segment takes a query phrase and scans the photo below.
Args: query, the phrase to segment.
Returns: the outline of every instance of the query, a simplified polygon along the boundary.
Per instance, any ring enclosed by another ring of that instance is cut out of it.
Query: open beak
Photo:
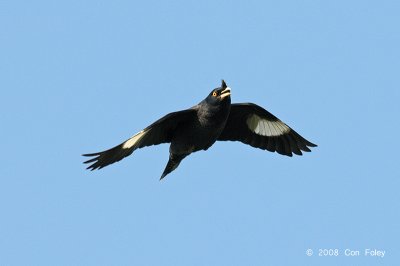
[[[221,99],[225,99],[224,98],[231,95],[231,89],[228,87],[222,91],[220,95]]]

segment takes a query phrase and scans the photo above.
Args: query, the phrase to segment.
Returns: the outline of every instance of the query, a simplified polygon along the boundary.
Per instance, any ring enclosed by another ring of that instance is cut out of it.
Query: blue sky
[[[400,5],[397,1],[22,1],[1,1],[0,6],[1,165],[0,170],[0,265],[394,265],[399,262],[400,210],[399,125],[400,74]],[[81,154],[105,149],[116,145],[167,113],[187,108],[201,101],[223,78],[232,89],[232,102],[254,102],[266,108],[319,147],[301,157],[288,158],[233,142],[217,143],[208,151],[193,154],[162,182],[158,180],[168,159],[168,144],[139,150],[125,160],[96,172],[85,171]],[[366,248],[385,250],[385,258],[366,257],[363,252]],[[339,249],[339,257],[319,257],[318,249]],[[344,249],[360,250],[360,257],[345,257]],[[314,256],[306,256],[306,249],[313,249]]]

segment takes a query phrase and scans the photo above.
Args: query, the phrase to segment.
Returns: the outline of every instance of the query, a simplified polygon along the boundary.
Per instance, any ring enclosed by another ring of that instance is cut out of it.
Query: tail
[[[178,167],[180,163],[188,154],[182,154],[178,155],[170,153],[169,159],[167,164],[162,175],[161,174],[160,180],[161,180],[167,175],[173,171]]]

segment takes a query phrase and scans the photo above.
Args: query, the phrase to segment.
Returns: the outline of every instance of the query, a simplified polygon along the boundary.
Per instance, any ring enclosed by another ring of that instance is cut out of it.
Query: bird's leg
[[[170,153],[169,159],[164,171],[160,179],[160,180],[173,171],[178,167],[180,163],[188,154],[176,154]]]

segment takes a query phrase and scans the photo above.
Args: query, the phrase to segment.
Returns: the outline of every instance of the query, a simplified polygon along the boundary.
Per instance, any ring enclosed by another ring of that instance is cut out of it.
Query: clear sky
[[[0,182],[0,265],[396,265],[400,260],[400,174],[399,165],[400,105],[400,1],[68,1],[6,1],[0,1],[0,121],[1,125]],[[168,159],[168,144],[138,150],[125,160],[95,172],[86,171],[81,154],[103,150],[118,144],[167,113],[188,108],[205,98],[211,90],[219,85],[223,77],[232,89],[232,102],[254,102],[266,108],[319,147],[301,157],[289,158],[233,142],[217,143],[206,152],[198,152],[185,159],[177,170],[160,183],[159,178]],[[320,257],[318,249],[338,249],[339,257]],[[365,249],[385,250],[384,258],[364,256]],[[361,251],[359,257],[345,257],[345,249]],[[311,257],[306,255],[307,248],[315,251]]]

